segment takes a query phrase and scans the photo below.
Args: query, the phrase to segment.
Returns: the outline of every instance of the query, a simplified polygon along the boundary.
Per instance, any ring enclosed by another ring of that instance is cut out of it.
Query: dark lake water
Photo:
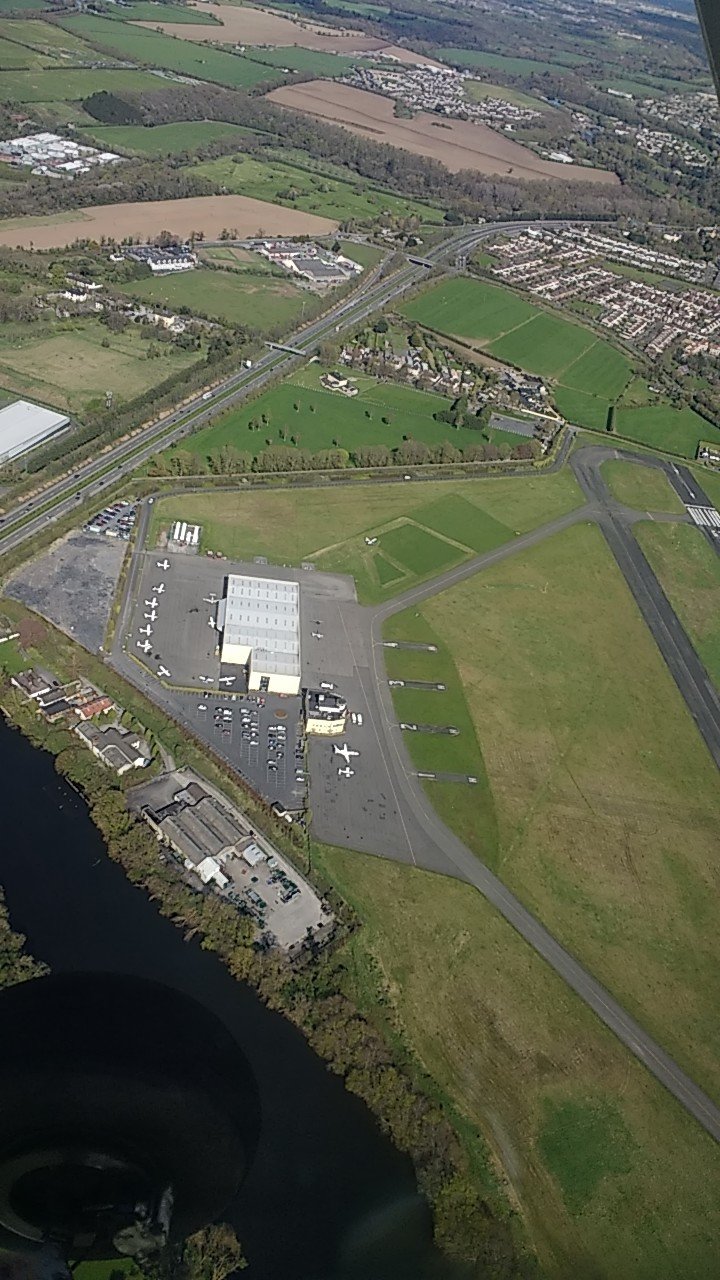
[[[417,1191],[411,1164],[386,1138],[363,1103],[348,1093],[288,1022],[266,1009],[250,988],[234,981],[216,959],[161,917],[142,889],[133,888],[110,858],[81,798],[55,773],[53,758],[35,748],[0,718],[0,783],[2,806],[0,873],[13,926],[27,936],[28,950],[55,972],[107,971],[151,978],[186,992],[221,1017],[241,1045],[259,1084],[263,1121],[257,1157],[238,1200],[227,1215],[237,1229],[249,1261],[248,1280],[421,1280],[449,1277],[451,1269],[431,1246],[429,1217]]]

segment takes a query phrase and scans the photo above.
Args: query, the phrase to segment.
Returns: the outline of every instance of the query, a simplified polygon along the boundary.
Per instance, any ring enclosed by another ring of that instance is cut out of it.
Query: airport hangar
[[[216,627],[222,634],[220,661],[223,666],[240,666],[247,670],[247,687],[249,691],[298,696],[301,686],[300,623],[300,587],[297,581],[233,574],[229,574],[226,581],[226,594],[218,605]]]

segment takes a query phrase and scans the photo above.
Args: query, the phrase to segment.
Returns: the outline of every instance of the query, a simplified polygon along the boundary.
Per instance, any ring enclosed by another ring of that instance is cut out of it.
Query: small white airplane
[[[213,604],[217,603],[217,598],[214,593],[210,593],[209,597],[202,599],[206,603]]]
[[[156,593],[161,594],[165,591],[165,583],[160,584],[152,587],[151,590]]]
[[[208,624],[211,628],[215,629],[215,621],[211,615],[209,618],[208,616]]]
[[[153,596],[153,598],[149,600],[145,599],[145,605],[150,607],[154,609],[158,606],[158,601],[157,597]]]
[[[149,622],[154,622],[158,616],[156,610],[153,608],[150,613],[145,613],[144,616],[145,619],[151,621]]]
[[[231,676],[229,677],[223,677],[219,678],[219,684],[230,685],[236,681],[236,676]]]
[[[322,640],[324,637],[323,633],[313,631],[311,634],[312,638],[318,640]]]
[[[169,678],[171,674],[169,670],[162,665],[158,667],[158,672],[159,676]]]
[[[200,675],[199,680],[203,683],[207,684],[211,684],[214,682],[212,676]]]
[[[347,778],[354,776],[354,770],[349,767],[343,768],[338,768],[337,773],[338,773],[338,777]]]
[[[351,757],[359,757],[359,751],[350,749],[347,743],[346,743],[341,747],[334,745],[334,755],[341,756],[345,761],[349,766]]]
[[[375,545],[379,539],[376,537],[365,537],[365,541],[366,545],[371,546]]]
[[[147,639],[143,642],[137,641],[136,644],[138,648],[142,650],[145,654],[149,653],[153,647]]]
[[[166,559],[160,562],[157,562],[157,567],[165,571],[169,570],[170,562]]]
[[[145,628],[139,628],[139,634],[144,635],[148,637],[152,635],[153,631],[152,627],[148,624]]]

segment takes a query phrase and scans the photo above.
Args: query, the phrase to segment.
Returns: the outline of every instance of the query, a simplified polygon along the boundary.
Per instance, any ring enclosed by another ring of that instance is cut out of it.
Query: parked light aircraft
[[[170,566],[170,562],[166,559],[161,562],[157,562],[157,567],[163,569],[161,570],[167,571]]]
[[[228,677],[221,677],[219,680],[219,684],[229,685],[236,681],[236,676],[230,676]]]
[[[145,605],[150,607],[154,609],[158,606],[158,601],[157,597],[153,596],[153,598],[149,600],[145,600]]]
[[[203,599],[205,603],[213,604],[217,603],[217,596],[211,592],[208,597]]]
[[[139,628],[139,634],[149,636],[153,634],[153,629],[149,624],[144,628]]]
[[[354,776],[354,770],[349,767],[343,768],[337,769],[338,777],[347,778]]]
[[[321,640],[324,638],[323,633],[313,631],[311,634],[312,638],[317,640]]]
[[[165,677],[170,678],[171,673],[167,668],[162,665],[158,667],[158,673],[161,677]]]
[[[213,677],[206,675],[200,675],[199,678],[200,681],[206,684],[213,684]]]
[[[165,591],[165,583],[160,584],[152,587],[152,591],[161,594]]]
[[[341,747],[334,745],[334,754],[343,758],[348,766],[349,766],[351,757],[359,757],[359,751],[350,749],[347,743],[346,743]]]
[[[158,616],[156,611],[154,608],[148,613],[144,614],[145,619],[151,621],[149,622],[154,622]]]
[[[143,642],[137,641],[136,643],[137,647],[143,651],[146,654],[150,652],[153,647],[147,639]]]

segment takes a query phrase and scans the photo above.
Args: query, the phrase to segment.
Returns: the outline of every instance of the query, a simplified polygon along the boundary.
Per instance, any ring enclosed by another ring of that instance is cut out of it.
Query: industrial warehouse
[[[298,582],[235,574],[227,577],[226,597],[218,605],[217,628],[222,634],[221,661],[223,665],[246,667],[248,673],[247,686],[250,691],[291,695],[299,695],[301,680],[300,644],[300,590]]]
[[[0,462],[6,462],[22,455],[58,433],[66,429],[70,424],[70,419],[65,415],[24,400],[17,400],[0,411]]]

